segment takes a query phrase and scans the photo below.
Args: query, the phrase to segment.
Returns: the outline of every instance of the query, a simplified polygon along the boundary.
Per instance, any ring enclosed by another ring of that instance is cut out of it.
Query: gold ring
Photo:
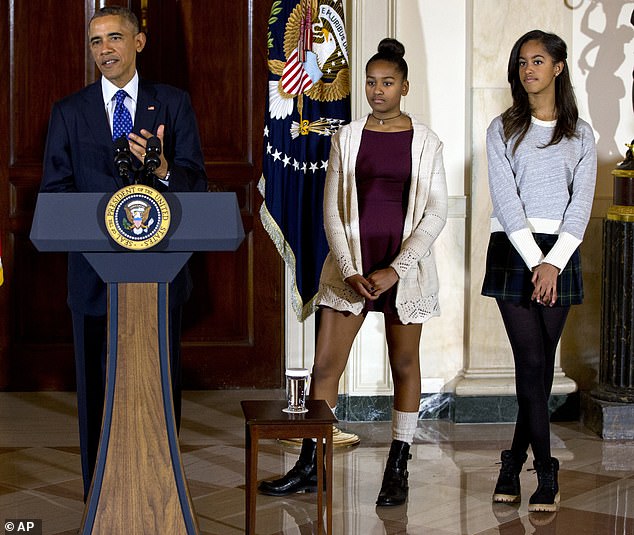
[[[144,160],[146,156],[146,152],[145,151],[142,155],[142,157]]]

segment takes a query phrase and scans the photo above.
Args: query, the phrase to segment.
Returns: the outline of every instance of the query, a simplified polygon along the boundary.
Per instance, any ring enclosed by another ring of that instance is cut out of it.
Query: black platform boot
[[[409,453],[410,445],[405,442],[393,439],[385,469],[381,489],[376,504],[380,506],[390,506],[401,505],[407,500],[408,494],[408,480],[407,461],[412,458]]]
[[[493,502],[502,503],[517,503],[521,501],[521,492],[519,475],[527,458],[526,452],[519,458],[515,457],[511,450],[504,450],[501,454],[501,466],[500,471],[493,496]]]
[[[300,455],[294,467],[285,475],[278,479],[259,482],[258,488],[259,492],[266,495],[277,496],[284,496],[299,492],[317,492],[316,451],[316,442],[311,439],[303,439]]]
[[[545,461],[541,461],[535,460],[533,464],[538,478],[538,487],[534,494],[530,497],[528,509],[529,512],[554,512],[558,510],[560,499],[558,481],[559,461],[552,457]]]

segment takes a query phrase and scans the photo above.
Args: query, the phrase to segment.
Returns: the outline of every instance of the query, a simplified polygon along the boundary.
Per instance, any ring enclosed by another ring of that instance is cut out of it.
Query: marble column
[[[629,440],[634,439],[634,342],[631,338],[634,334],[634,157],[631,144],[626,158],[612,173],[614,177],[614,205],[609,209],[604,223],[603,246],[604,252],[603,265],[601,349],[598,387],[583,399],[583,417],[585,425],[604,438],[609,439]]]
[[[604,266],[601,345],[601,355],[599,385],[593,394],[600,399],[616,402],[634,403],[634,347],[632,339],[634,327],[634,212],[631,221],[612,218],[616,215],[609,213],[604,225]]]

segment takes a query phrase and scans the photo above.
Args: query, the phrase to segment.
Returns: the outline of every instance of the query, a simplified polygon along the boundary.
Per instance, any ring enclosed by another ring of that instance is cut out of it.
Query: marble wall
[[[511,103],[506,74],[508,55],[515,40],[528,30],[539,28],[559,34],[569,45],[569,61],[582,117],[592,123],[599,138],[599,177],[592,217],[582,248],[586,302],[572,311],[562,340],[554,393],[563,395],[593,388],[598,376],[601,286],[602,220],[612,200],[611,170],[624,155],[623,144],[634,137],[634,124],[631,100],[631,65],[624,59],[634,57],[634,31],[628,21],[632,2],[575,0],[356,0],[345,1],[352,72],[353,116],[357,117],[369,111],[363,92],[364,66],[382,37],[393,36],[405,43],[411,89],[403,104],[405,110],[425,121],[442,138],[450,199],[448,223],[435,247],[439,263],[442,315],[424,324],[421,351],[423,393],[472,397],[514,395],[513,363],[509,345],[494,300],[479,296],[489,230],[490,200],[488,191],[485,134],[488,123]],[[380,316],[369,316],[357,340],[340,386],[342,397],[389,397],[392,388]],[[288,366],[311,366],[314,353],[314,322],[296,323],[289,304],[286,329]]]

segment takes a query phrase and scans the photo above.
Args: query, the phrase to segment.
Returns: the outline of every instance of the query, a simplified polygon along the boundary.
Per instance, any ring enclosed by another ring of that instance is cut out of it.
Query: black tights
[[[525,454],[530,444],[535,460],[545,460],[550,458],[550,428],[548,402],[553,382],[555,353],[570,307],[549,307],[532,303],[528,306],[514,304],[497,299],[497,301],[512,348],[515,364],[516,394],[519,408],[511,450],[518,459]]]

